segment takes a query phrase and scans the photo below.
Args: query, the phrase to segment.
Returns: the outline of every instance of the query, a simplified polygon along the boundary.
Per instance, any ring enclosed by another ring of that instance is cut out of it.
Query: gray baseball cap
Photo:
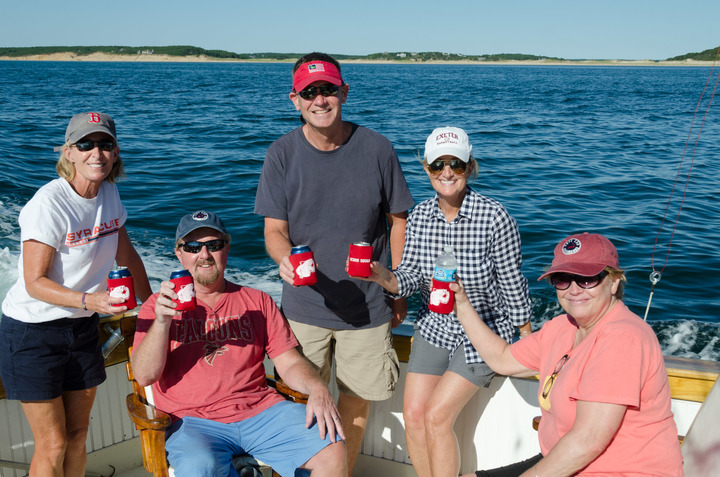
[[[193,231],[200,228],[211,228],[223,234],[228,234],[222,220],[214,212],[200,211],[193,212],[195,213],[185,215],[180,221],[176,231],[176,241],[184,237]]]
[[[115,123],[113,119],[108,114],[97,112],[87,112],[78,114],[73,116],[66,130],[65,137],[65,144],[73,144],[90,134],[97,132],[101,132],[109,134],[117,142]]]

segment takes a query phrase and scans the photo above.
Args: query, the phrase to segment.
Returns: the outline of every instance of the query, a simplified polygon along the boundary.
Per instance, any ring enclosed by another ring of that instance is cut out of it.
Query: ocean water
[[[616,245],[629,280],[625,302],[643,317],[651,289],[648,277],[654,269],[663,272],[654,294],[648,318],[668,355],[720,360],[720,276],[720,97],[706,113],[710,92],[699,102],[711,68],[697,67],[466,66],[450,65],[346,65],[342,69],[350,90],[343,117],[381,132],[394,143],[416,203],[433,194],[417,158],[431,129],[452,124],[468,131],[481,170],[473,188],[502,202],[518,222],[523,239],[524,272],[530,283],[535,326],[561,312],[550,285],[535,280],[551,262],[554,244],[571,233],[587,231],[606,234]],[[182,214],[203,208],[218,212],[232,231],[229,279],[265,290],[280,301],[281,283],[275,266],[264,251],[262,218],[252,214],[255,191],[266,148],[272,141],[299,125],[299,116],[288,99],[291,64],[0,62],[0,299],[16,279],[19,250],[18,212],[39,186],[55,178],[53,146],[62,144],[68,119],[77,112],[99,110],[113,115],[128,177],[118,185],[129,216],[126,228],[146,264],[154,290],[176,265],[172,245],[175,227]],[[410,317],[418,305],[417,296],[410,301]],[[693,113],[699,104],[700,114],[693,125]],[[677,188],[667,206],[677,176]],[[667,219],[658,234],[667,207]]]

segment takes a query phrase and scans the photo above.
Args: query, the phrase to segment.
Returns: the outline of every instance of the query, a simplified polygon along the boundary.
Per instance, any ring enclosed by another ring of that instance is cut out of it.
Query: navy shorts
[[[3,314],[0,323],[0,375],[8,399],[27,401],[43,401],[60,397],[63,392],[90,389],[104,382],[106,377],[98,330],[99,317],[97,313],[87,318],[62,319],[41,323],[27,323],[16,320]]]

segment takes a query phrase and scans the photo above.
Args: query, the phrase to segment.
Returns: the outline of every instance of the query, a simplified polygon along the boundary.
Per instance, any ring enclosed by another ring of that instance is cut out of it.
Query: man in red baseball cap
[[[342,107],[345,103],[349,87],[342,77],[340,65],[331,55],[311,53],[299,59],[294,66],[290,99],[302,118],[303,124],[274,142],[267,152],[256,196],[255,213],[265,217],[265,241],[269,255],[278,265],[283,284],[282,309],[302,347],[303,353],[320,371],[321,375],[329,381],[332,359],[336,364],[336,381],[340,392],[338,407],[346,435],[348,468],[351,472],[363,438],[371,400],[384,400],[391,397],[398,377],[399,363],[392,345],[391,329],[404,319],[407,309],[404,299],[388,303],[381,287],[375,283],[349,277],[344,268],[350,243],[366,242],[373,246],[372,260],[388,264],[390,255],[393,268],[397,267],[402,256],[407,212],[414,204],[392,144],[378,133],[342,119]],[[318,283],[311,286],[293,286],[294,271],[289,259],[291,247],[301,244],[308,245],[313,252],[318,268]]]

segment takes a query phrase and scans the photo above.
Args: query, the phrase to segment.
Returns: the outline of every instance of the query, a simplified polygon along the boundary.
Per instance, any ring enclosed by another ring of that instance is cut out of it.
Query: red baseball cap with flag
[[[599,234],[586,233],[572,235],[561,241],[555,248],[553,261],[550,269],[540,276],[539,281],[551,274],[560,272],[589,277],[599,274],[608,266],[619,269],[619,262],[617,250],[610,240]]]
[[[293,75],[293,90],[297,92],[302,90],[312,83],[318,81],[325,81],[338,86],[344,83],[337,67],[331,63],[322,61],[312,61],[304,63],[297,69]]]

